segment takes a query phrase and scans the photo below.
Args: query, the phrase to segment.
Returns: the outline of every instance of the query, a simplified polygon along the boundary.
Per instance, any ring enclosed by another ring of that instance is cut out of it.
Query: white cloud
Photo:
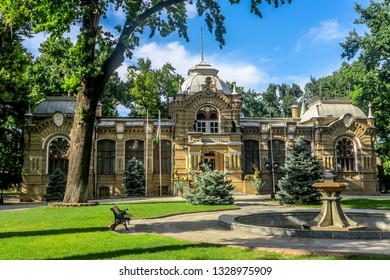
[[[234,59],[229,59],[229,54],[223,57],[219,54],[214,55],[207,55],[205,59],[207,63],[211,64],[215,68],[219,70],[218,76],[225,81],[236,81],[238,85],[249,89],[249,88],[257,90],[272,82],[276,82],[276,78],[270,77],[268,73],[249,62],[243,62],[239,60],[235,54],[233,54]],[[136,59],[141,58],[148,58],[151,60],[153,68],[161,68],[165,63],[169,62],[175,68],[177,73],[181,74],[183,77],[187,77],[187,73],[189,69],[197,64],[201,61],[201,54],[193,54],[186,50],[185,46],[176,41],[171,43],[163,44],[149,43],[151,44],[144,45],[135,50],[133,57]]]
[[[344,38],[347,34],[347,30],[343,29],[337,20],[328,20],[324,21],[321,21],[318,26],[310,28],[309,30],[305,35],[298,39],[296,46],[296,50],[297,52],[301,51],[304,46],[305,45],[309,44],[313,45],[318,44],[324,42],[328,42],[339,39]]]
[[[142,58],[149,58],[152,62],[153,68],[160,68],[168,62],[176,69],[176,72],[186,77],[187,75],[188,69],[200,62],[200,56],[192,55],[179,42],[175,41],[170,43],[164,44],[149,43],[149,44],[138,47],[134,52],[133,58],[137,59]]]

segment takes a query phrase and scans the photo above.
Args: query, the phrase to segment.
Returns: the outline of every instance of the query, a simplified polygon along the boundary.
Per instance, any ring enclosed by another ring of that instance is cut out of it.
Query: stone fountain
[[[221,215],[217,222],[222,226],[230,229],[255,233],[262,235],[306,238],[347,239],[390,239],[390,212],[381,210],[353,210],[349,209],[346,216],[340,204],[341,199],[340,195],[347,187],[347,183],[340,183],[331,180],[317,183],[312,185],[322,194],[322,207],[319,213],[316,209],[282,208],[278,207],[273,209],[272,208],[243,215]]]
[[[311,222],[307,224],[302,225],[303,229],[320,230],[350,230],[363,229],[367,226],[360,225],[356,222],[349,218],[344,212],[342,208],[340,203],[341,199],[340,195],[343,190],[347,187],[347,183],[329,182],[318,182],[311,185],[321,193],[322,207],[320,212],[318,216]]]

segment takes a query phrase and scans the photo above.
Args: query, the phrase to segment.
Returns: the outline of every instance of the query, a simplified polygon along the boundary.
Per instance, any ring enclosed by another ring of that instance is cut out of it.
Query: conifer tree
[[[202,172],[199,173],[193,172],[192,175],[194,177],[195,181],[190,184],[194,187],[187,189],[188,193],[182,196],[189,203],[197,205],[197,204],[204,205],[225,205],[234,203],[234,199],[231,192],[235,188],[231,184],[231,180],[226,179],[229,174],[216,170],[211,170],[207,164],[202,164],[201,166]]]
[[[128,197],[129,196],[141,196],[145,195],[145,171],[143,163],[135,158],[132,158],[132,159],[128,161],[127,167],[125,172],[124,181],[124,189]]]
[[[50,180],[47,187],[46,193],[44,196],[45,200],[49,202],[57,201],[61,201],[63,200],[66,187],[66,177],[64,173],[63,173],[61,169],[58,168],[54,170],[54,171],[50,178]]]
[[[292,150],[288,153],[287,160],[282,168],[282,178],[279,180],[278,185],[281,190],[276,193],[281,202],[289,204],[307,204],[320,202],[320,194],[316,189],[312,187],[312,184],[316,182],[321,181],[323,177],[323,173],[317,160],[311,154],[309,146],[299,137],[294,140]]]

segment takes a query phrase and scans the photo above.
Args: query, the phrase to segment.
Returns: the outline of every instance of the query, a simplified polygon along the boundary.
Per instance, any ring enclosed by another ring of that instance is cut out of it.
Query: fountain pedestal
[[[318,182],[311,185],[315,188],[321,193],[322,197],[322,206],[321,210],[319,214],[313,221],[308,224],[301,226],[305,229],[318,230],[347,230],[362,229],[366,226],[357,225],[359,224],[346,216],[341,207],[340,200],[341,200],[340,193],[347,187],[347,183],[329,182]]]

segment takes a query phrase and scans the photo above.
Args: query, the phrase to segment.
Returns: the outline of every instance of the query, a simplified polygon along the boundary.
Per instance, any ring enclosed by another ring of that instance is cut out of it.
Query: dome
[[[367,118],[366,114],[359,108],[348,101],[334,100],[319,100],[309,105],[309,107],[305,113],[301,117],[301,122],[303,123],[308,121],[314,118],[322,117],[323,118],[339,118],[348,113],[357,118]]]
[[[37,105],[33,111],[33,115],[35,116],[39,116],[44,117],[52,115],[55,112],[61,112],[68,116],[69,115],[73,115],[76,105],[76,98],[72,97],[60,96],[48,96],[46,100]]]
[[[189,77],[182,83],[181,88],[181,92],[179,93],[186,94],[194,94],[198,92],[203,91],[208,83],[213,90],[213,91],[218,92],[224,94],[231,94],[231,91],[228,85],[217,76],[219,71],[210,65],[203,61],[201,63],[190,69],[189,69],[188,73]]]

